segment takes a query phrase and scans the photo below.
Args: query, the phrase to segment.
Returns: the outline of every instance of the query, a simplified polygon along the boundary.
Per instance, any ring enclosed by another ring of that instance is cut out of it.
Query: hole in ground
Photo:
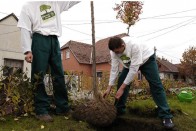
[[[103,127],[97,128],[97,131],[166,131],[169,129],[165,129],[161,124],[161,121],[159,119],[155,118],[143,118],[139,117],[135,118],[122,117],[118,117],[113,123],[113,124],[107,127]],[[172,128],[174,129],[170,129],[170,131],[177,131],[177,128]]]

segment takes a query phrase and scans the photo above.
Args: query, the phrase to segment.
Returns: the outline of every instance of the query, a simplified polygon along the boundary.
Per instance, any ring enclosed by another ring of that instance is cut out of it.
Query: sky
[[[194,0],[143,0],[143,6],[142,13],[139,17],[140,19],[135,25],[131,26],[130,30],[129,35],[147,44],[151,47],[156,47],[157,51],[156,53],[158,57],[164,58],[168,60],[174,64],[180,63],[180,59],[182,59],[182,55],[185,50],[189,49],[189,47],[196,46],[196,1]],[[62,46],[70,40],[91,44],[92,42],[92,35],[91,14],[90,3],[88,0],[84,0],[61,14],[62,22],[62,26],[63,32],[61,37],[59,37],[60,45]],[[116,14],[117,12],[112,9],[115,7],[115,3],[120,3],[120,0],[94,0],[94,6],[95,28],[95,41],[123,33],[127,33],[127,25],[123,23],[118,19],[116,19]],[[26,1],[24,0],[0,0],[0,19],[12,13],[19,17],[22,6]]]

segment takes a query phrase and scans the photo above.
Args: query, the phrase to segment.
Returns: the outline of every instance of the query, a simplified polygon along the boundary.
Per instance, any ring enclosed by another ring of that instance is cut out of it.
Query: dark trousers
[[[139,69],[141,72],[145,77],[149,84],[151,93],[154,101],[158,107],[158,116],[161,118],[172,118],[173,116],[171,115],[169,107],[166,99],[166,95],[161,81],[160,78],[158,68],[155,57],[155,54],[148,59],[148,61],[143,64]],[[124,111],[126,107],[126,103],[127,99],[129,93],[130,85],[128,85],[125,90],[116,107],[119,112],[123,112]],[[118,90],[124,81],[129,71],[129,69],[124,68],[121,73],[118,80],[117,88]]]
[[[53,86],[54,98],[56,106],[56,111],[57,113],[64,112],[69,110],[67,88],[66,90],[64,76],[62,65],[60,47],[59,42],[57,36],[45,36],[34,32],[33,37],[32,46],[33,60],[32,65],[31,78],[32,82],[35,87],[35,95],[34,100],[35,112],[37,115],[42,114],[48,114],[49,106],[50,108],[50,103],[49,98],[45,90],[45,86],[43,80],[44,77],[48,68],[49,67],[50,67],[52,79],[53,81]]]

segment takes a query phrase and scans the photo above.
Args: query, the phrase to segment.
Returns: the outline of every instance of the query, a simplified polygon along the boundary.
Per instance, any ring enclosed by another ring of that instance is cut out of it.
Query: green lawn
[[[150,99],[144,100],[139,100],[129,101],[128,103],[128,107],[127,114],[118,118],[114,123],[114,124],[109,127],[105,128],[97,128],[92,126],[87,123],[81,121],[77,121],[70,117],[58,116],[53,116],[54,118],[54,122],[52,123],[46,123],[38,121],[33,117],[31,116],[24,116],[17,119],[16,118],[15,120],[13,116],[8,116],[4,117],[5,121],[1,116],[0,125],[0,131],[98,131],[96,130],[104,131],[108,131],[112,130],[121,131],[125,130],[128,131],[131,127],[132,126],[134,130],[135,128],[139,130],[143,126],[146,130],[144,131],[151,130],[159,130],[157,129],[163,130],[159,118],[158,119],[154,113],[155,106],[153,101],[150,97]],[[179,101],[176,97],[168,97],[168,101],[171,108],[172,112],[174,115],[173,121],[175,122],[175,130],[182,131],[196,131],[196,99],[193,100],[192,103],[180,102]],[[156,128],[154,127],[152,126],[156,126]]]
[[[0,124],[0,131],[90,131],[94,130],[91,126],[84,122],[78,121],[76,121],[71,118],[66,117],[62,116],[53,116],[54,120],[55,121],[51,123],[47,123],[39,121],[38,121],[33,117],[22,117],[17,120],[13,120],[15,119],[11,116],[7,117],[6,116],[6,121],[1,121]]]
[[[185,102],[180,102],[177,97],[178,96],[172,96],[168,97],[168,102],[171,109],[171,111],[174,117],[173,120],[175,124],[175,129],[181,131],[196,131],[196,99],[194,99],[191,103]],[[158,120],[160,124],[160,122],[159,118],[156,118],[157,115],[156,114],[154,108],[155,110],[155,105],[152,99],[150,98],[151,99],[144,100],[130,101],[128,105],[128,109],[133,116],[133,113],[135,117],[143,118],[147,120],[152,119],[155,121]]]

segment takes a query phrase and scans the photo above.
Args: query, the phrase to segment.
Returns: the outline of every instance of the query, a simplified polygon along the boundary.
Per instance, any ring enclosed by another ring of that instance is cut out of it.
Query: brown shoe
[[[48,114],[42,114],[40,115],[36,115],[35,117],[39,120],[46,122],[53,122],[54,121],[52,117]]]

